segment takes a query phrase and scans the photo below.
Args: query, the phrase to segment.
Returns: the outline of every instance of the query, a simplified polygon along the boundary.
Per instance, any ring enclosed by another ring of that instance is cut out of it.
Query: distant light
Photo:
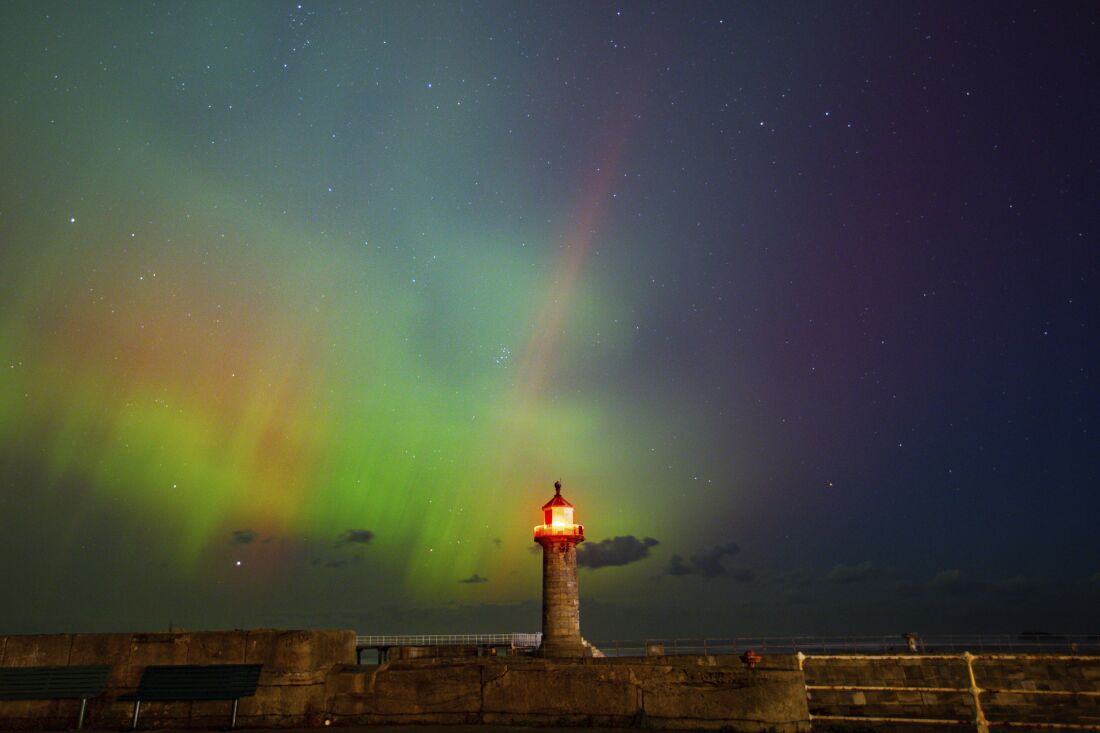
[[[70,223],[74,223],[76,222],[76,218],[74,217],[70,217]]]
[[[241,566],[242,564],[243,563],[239,560],[238,559],[235,563],[236,566]]]

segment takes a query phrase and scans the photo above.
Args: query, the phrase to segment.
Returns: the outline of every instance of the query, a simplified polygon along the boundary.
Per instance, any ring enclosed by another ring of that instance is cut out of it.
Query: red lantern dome
[[[583,525],[574,523],[574,507],[561,494],[561,482],[557,481],[555,485],[555,496],[542,507],[544,523],[534,527],[534,535],[536,542],[541,538],[571,538],[577,541],[583,541],[584,537]]]

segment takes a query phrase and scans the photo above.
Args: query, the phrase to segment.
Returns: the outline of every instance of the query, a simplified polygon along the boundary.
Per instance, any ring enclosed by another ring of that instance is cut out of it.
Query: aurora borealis
[[[540,566],[529,534],[558,477],[591,539],[580,579],[586,636],[930,630],[1084,630],[1100,600],[1095,362],[1097,109],[1084,82],[1095,77],[1096,20],[1084,8],[939,4],[300,3],[7,3],[0,7],[0,242],[0,632],[340,625],[366,633],[536,630]]]

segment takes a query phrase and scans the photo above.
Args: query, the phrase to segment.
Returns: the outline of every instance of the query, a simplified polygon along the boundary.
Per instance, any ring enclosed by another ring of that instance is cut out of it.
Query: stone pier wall
[[[1039,724],[1065,724],[1100,728],[1100,657],[1041,655],[979,655],[972,658],[971,667],[978,692],[976,705],[966,658],[960,655],[896,657],[840,656],[807,657],[803,664],[814,730],[860,730],[917,732],[921,731],[976,730],[977,706],[990,726],[1012,723],[1017,729]],[[873,719],[902,719],[896,723]]]
[[[263,629],[225,632],[0,636],[0,667],[111,665],[107,693],[88,702],[87,725],[93,729],[127,728],[134,707],[116,699],[135,690],[146,666],[161,664],[263,664],[257,695],[241,700],[237,718],[241,727],[298,727],[408,723],[561,726],[612,726],[741,731],[827,731],[921,732],[977,729],[972,670],[982,715],[992,728],[1036,729],[1053,723],[1100,730],[1100,657],[1037,655],[978,655],[969,662],[963,656],[806,656],[769,655],[752,671],[734,657],[710,656],[552,659],[525,657],[406,658],[375,666],[355,666],[355,634],[351,631],[283,631]],[[0,701],[0,730],[64,729],[76,726],[79,700]],[[173,702],[142,705],[142,728],[220,728],[228,725],[231,702]]]
[[[136,691],[145,666],[172,664],[263,664],[257,695],[240,700],[237,723],[242,726],[285,726],[322,724],[327,701],[326,682],[333,668],[355,661],[355,634],[351,631],[289,631],[261,630],[181,633],[87,634],[0,636],[0,667],[111,665],[106,694],[89,701],[85,719],[88,727],[121,729],[130,722],[134,704],[115,701],[118,696]],[[0,730],[74,728],[79,712],[80,700],[49,700],[45,701],[0,701]],[[141,727],[220,727],[229,724],[232,702],[200,702],[148,703],[141,706]]]
[[[740,731],[809,732],[809,722],[802,676],[797,669],[746,669],[739,661],[712,657],[639,658],[558,660],[519,657],[479,659],[404,660],[374,667],[349,667],[335,674],[331,683],[333,725],[364,724],[493,724],[497,725],[635,727]]]

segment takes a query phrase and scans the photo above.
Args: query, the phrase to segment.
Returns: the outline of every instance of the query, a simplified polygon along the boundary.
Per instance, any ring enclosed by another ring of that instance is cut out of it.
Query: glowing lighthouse
[[[534,527],[534,541],[543,547],[543,599],[541,655],[549,657],[569,657],[586,656],[587,652],[580,634],[576,546],[585,539],[583,525],[574,523],[574,506],[561,496],[561,481],[555,483],[555,496],[542,507],[543,523]]]

